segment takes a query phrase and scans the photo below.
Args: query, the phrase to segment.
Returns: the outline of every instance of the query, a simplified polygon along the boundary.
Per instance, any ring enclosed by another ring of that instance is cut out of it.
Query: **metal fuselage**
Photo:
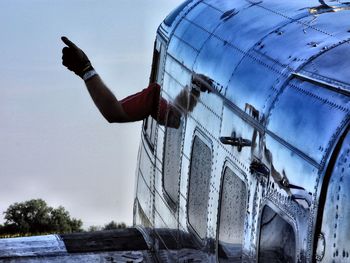
[[[150,117],[144,121],[137,166],[134,207],[134,228],[111,231],[0,239],[0,262],[34,263],[53,262],[202,262],[350,262],[350,135],[349,130],[350,112],[350,14],[348,3],[308,0],[280,1],[274,0],[189,0],[168,16],[157,30],[150,82],[158,82],[162,87],[157,119]]]
[[[183,261],[189,260],[231,262],[349,262],[350,244],[350,157],[349,110],[350,80],[349,9],[347,4],[328,5],[320,1],[278,1],[274,0],[252,1],[195,0],[186,2],[166,18],[157,31],[151,78],[151,82],[157,82],[162,86],[161,97],[172,108],[167,112],[168,122],[160,123],[150,117],[144,123],[138,159],[134,209],[134,226],[142,226],[149,245],[162,262]],[[175,110],[178,121],[176,125],[171,124]]]

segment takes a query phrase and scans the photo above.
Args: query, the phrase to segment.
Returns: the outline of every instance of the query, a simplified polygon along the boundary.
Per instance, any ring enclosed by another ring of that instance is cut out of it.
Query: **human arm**
[[[120,102],[110,90],[103,82],[99,75],[95,75],[89,79],[85,81],[86,86],[90,95],[96,106],[104,117],[109,123],[115,123],[128,122],[132,121],[131,119],[124,110]]]
[[[62,64],[79,76],[84,80],[87,88],[92,99],[99,110],[108,122],[128,122],[132,120],[124,110],[120,102],[110,90],[103,82],[92,66],[88,58],[85,53],[66,37],[62,37],[62,40],[67,46],[63,48]]]

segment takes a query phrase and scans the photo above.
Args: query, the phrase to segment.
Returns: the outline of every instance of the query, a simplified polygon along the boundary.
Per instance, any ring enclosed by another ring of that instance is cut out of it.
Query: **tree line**
[[[62,206],[55,208],[50,206],[42,199],[33,199],[28,201],[11,204],[4,213],[4,217],[5,221],[3,225],[0,225],[0,237],[23,236],[49,234],[53,233],[58,234],[78,232],[83,232],[83,223],[81,219],[72,218],[67,210]],[[123,223],[117,223],[113,221],[103,226],[91,226],[87,231],[109,230],[121,228],[125,228],[127,226]]]

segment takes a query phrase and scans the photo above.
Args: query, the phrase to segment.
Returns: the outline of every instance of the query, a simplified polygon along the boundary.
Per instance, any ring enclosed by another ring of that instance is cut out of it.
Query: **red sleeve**
[[[168,103],[163,99],[160,101],[160,86],[155,83],[151,84],[145,89],[135,94],[129,96],[120,101],[121,104],[125,112],[131,119],[131,121],[136,121],[144,119],[150,115],[157,120],[162,124],[165,122],[165,119]]]

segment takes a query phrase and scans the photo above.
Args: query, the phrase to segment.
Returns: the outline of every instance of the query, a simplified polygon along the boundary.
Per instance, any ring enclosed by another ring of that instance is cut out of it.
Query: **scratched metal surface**
[[[0,239],[0,261],[3,262],[153,262],[153,257],[148,249],[148,245],[143,236],[142,230],[130,228],[116,230],[91,232],[82,232],[69,234],[38,236],[13,238],[5,239]]]
[[[300,71],[301,73],[320,81],[324,81],[340,88],[338,89],[350,90],[349,81],[350,67],[348,62],[350,54],[349,50],[350,50],[349,42],[344,42],[335,44],[336,46],[332,47],[326,52],[316,57],[308,62]]]
[[[147,259],[147,255],[140,252],[134,251],[136,252],[98,252],[81,254],[59,255],[31,257],[11,258],[5,259],[1,259],[1,262],[8,263],[69,263],[122,263],[127,263],[131,262],[138,263],[145,262],[153,263],[152,259]]]
[[[47,236],[27,237],[0,239],[0,257],[1,259],[13,257],[19,257],[23,256],[30,257],[38,255],[46,256],[63,254],[66,253],[65,245],[60,236],[56,235],[45,235]]]

